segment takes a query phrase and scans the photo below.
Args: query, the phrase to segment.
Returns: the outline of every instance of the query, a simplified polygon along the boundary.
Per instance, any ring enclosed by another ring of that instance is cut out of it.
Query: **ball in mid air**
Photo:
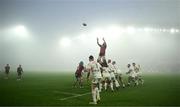
[[[83,26],[87,26],[87,24],[86,23],[82,23]]]

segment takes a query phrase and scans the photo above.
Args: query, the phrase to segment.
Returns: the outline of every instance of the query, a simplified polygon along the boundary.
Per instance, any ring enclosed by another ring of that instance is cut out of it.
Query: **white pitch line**
[[[53,92],[63,94],[74,95],[78,95],[80,94],[66,92],[55,91]]]
[[[73,98],[82,96],[90,94],[92,92],[88,92],[88,93],[81,94],[68,97],[59,99],[57,100],[65,100]]]

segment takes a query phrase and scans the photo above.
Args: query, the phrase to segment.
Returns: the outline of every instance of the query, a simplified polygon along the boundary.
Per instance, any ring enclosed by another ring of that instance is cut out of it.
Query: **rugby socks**
[[[115,78],[115,86],[118,87],[120,86],[117,80]]]
[[[113,82],[111,80],[110,84],[111,90],[114,91],[113,86]]]
[[[104,85],[105,89],[106,91],[107,89],[107,85],[106,81]]]

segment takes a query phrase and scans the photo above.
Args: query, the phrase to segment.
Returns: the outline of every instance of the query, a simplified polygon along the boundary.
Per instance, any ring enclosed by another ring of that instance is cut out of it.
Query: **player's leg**
[[[125,88],[125,84],[123,80],[122,75],[119,75],[119,80],[123,87],[124,88]]]
[[[132,77],[130,75],[128,78],[128,84],[126,85],[130,86],[132,81]]]
[[[131,77],[131,82],[135,85],[133,86],[137,86],[137,77]]]
[[[117,90],[120,86],[120,85],[116,78],[114,78],[114,82]]]
[[[77,74],[75,74],[75,81],[73,86],[76,87],[77,87],[78,79]]]
[[[95,88],[96,94],[96,98],[98,103],[100,100],[100,93],[98,87]]]
[[[106,76],[104,86],[106,92],[107,90],[108,85],[110,85],[110,81],[111,83],[110,78],[111,77],[107,77]]]
[[[80,88],[83,88],[83,79],[81,74],[79,77],[79,84]]]
[[[134,84],[134,86],[137,86],[138,84],[138,76],[137,75],[133,77],[132,76],[132,80]]]
[[[100,85],[100,78],[97,79],[97,84],[95,85],[96,97],[97,102],[101,101],[100,100],[100,93],[99,89]]]
[[[102,57],[103,56],[99,55],[97,60],[101,62],[102,62]]]
[[[91,85],[91,90],[93,102],[88,103],[90,104],[97,104],[96,93],[95,87],[93,83]]]
[[[108,80],[107,73],[105,72],[103,72],[103,76],[104,86],[105,92],[107,89]]]
[[[7,71],[5,71],[5,79],[8,79],[9,77],[9,72]]]
[[[21,81],[22,78],[22,73],[19,73],[19,77]]]
[[[108,79],[109,78],[105,77],[104,84],[104,89],[107,90]]]
[[[100,100],[100,94],[97,86],[97,82],[93,81],[91,86],[92,94],[93,102],[88,103],[91,104],[97,104],[97,101]],[[94,82],[94,83],[93,84],[93,82]]]
[[[100,93],[102,89],[102,78],[98,78],[98,87]]]
[[[110,79],[110,85],[111,91],[114,91],[113,84],[113,79]]]
[[[105,82],[105,80],[104,75],[101,80],[101,92],[103,90]]]
[[[21,73],[19,73],[19,80],[21,80]]]
[[[18,72],[18,75],[17,80],[21,80],[21,72]]]
[[[144,80],[143,80],[142,76],[139,76],[139,77],[138,81],[141,82],[142,86],[144,84]]]
[[[112,72],[111,75],[111,80],[115,86],[117,90],[120,86],[120,85],[116,78],[115,74]]]
[[[119,81],[118,78],[118,74],[116,72],[115,77],[115,78],[118,82]]]

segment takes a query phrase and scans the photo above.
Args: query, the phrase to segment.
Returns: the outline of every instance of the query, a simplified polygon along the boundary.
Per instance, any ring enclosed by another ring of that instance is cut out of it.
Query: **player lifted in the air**
[[[100,67],[99,69],[99,65],[95,60],[94,62],[94,58],[91,54],[91,56],[89,56],[89,62],[87,66],[87,70],[90,74],[88,78],[91,80],[91,88],[92,94],[93,102],[90,102],[90,104],[97,104],[98,101],[100,101],[100,97],[99,88],[98,90],[99,84],[102,82],[100,82],[102,77],[101,74]]]
[[[82,80],[82,73],[85,68],[84,65],[83,61],[80,61],[80,62],[76,70],[75,75],[76,80],[74,84],[74,87],[77,87],[77,83],[81,89],[83,85]]]
[[[8,79],[9,78],[10,66],[8,63],[5,67],[5,72],[6,76],[5,79]]]
[[[112,63],[114,72],[115,74],[116,79],[123,87],[124,89],[125,87],[125,85],[122,77],[122,73],[120,69],[118,67],[117,69],[116,62],[114,60]]]
[[[99,45],[100,49],[100,51],[98,59],[99,60],[101,61],[105,59],[105,55],[107,46],[106,42],[104,38],[101,40],[103,40],[103,44],[100,44],[99,42],[99,38],[97,38],[97,44]]]

